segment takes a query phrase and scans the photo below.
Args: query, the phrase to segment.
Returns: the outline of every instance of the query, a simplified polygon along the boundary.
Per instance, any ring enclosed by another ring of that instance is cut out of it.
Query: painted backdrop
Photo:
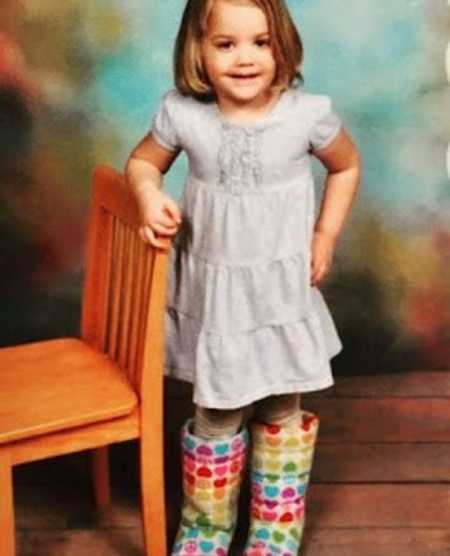
[[[450,190],[447,148],[450,137],[450,52],[445,59],[450,33],[450,8],[445,2],[424,0],[399,0],[379,3],[372,0],[290,0],[289,5],[304,38],[306,89],[329,95],[359,145],[365,164],[360,196],[340,242],[333,272],[323,288],[346,348],[333,362],[337,373],[391,372],[447,368],[450,355]],[[130,150],[148,128],[162,93],[172,86],[171,49],[184,0],[57,0],[21,1],[3,0],[0,10],[0,199],[0,280],[2,299],[0,322],[2,345],[61,335],[77,333],[90,173],[96,163],[107,162],[121,169]],[[180,197],[186,160],[179,160],[165,182],[169,194]],[[316,165],[317,195],[321,194],[322,169]]]

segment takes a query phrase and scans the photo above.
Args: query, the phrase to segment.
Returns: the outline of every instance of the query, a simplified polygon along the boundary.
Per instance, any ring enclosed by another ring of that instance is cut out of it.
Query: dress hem
[[[269,387],[240,399],[239,402],[223,399],[218,399],[213,402],[204,400],[194,392],[193,401],[196,405],[207,408],[222,409],[234,409],[246,406],[260,399],[273,395],[278,395],[292,393],[299,393],[299,394],[317,391],[330,387],[335,383],[331,374],[321,381],[307,381],[309,382],[296,381],[278,388]],[[194,384],[192,379],[188,375],[186,371],[173,367],[164,366],[165,371],[171,371],[163,374],[171,378]],[[171,372],[175,370],[182,371],[175,375]]]

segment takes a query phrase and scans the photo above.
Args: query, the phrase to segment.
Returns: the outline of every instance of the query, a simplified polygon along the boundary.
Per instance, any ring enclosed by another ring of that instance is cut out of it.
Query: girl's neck
[[[232,122],[245,124],[248,123],[253,123],[263,119],[270,113],[278,102],[283,91],[276,90],[269,92],[262,98],[248,104],[244,103],[240,105],[233,102],[225,98],[217,98],[217,105],[219,110],[226,119]]]

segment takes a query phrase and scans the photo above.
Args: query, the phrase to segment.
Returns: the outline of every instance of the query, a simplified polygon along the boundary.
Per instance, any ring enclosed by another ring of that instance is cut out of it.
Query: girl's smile
[[[233,74],[229,74],[229,78],[236,80],[236,83],[247,84],[251,84],[253,83],[251,82],[260,77],[261,73],[256,73],[242,74],[237,73]]]
[[[276,65],[272,50],[270,34],[266,17],[263,11],[254,4],[235,4],[227,0],[216,0],[208,20],[208,29],[202,45],[202,51],[206,72],[216,94],[219,106],[226,113],[232,115],[237,109],[241,112],[245,111],[247,115],[265,112],[278,95],[272,92],[271,87],[275,77]]]

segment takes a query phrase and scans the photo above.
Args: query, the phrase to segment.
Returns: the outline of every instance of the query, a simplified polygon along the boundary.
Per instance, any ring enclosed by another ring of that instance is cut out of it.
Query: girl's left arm
[[[311,285],[316,286],[320,284],[331,268],[334,250],[339,236],[346,220],[360,182],[361,168],[360,155],[352,140],[345,130],[341,129],[337,137],[325,148],[313,151],[313,155],[317,157],[326,168],[328,172],[325,183],[324,191],[318,216],[315,225],[311,253]]]

